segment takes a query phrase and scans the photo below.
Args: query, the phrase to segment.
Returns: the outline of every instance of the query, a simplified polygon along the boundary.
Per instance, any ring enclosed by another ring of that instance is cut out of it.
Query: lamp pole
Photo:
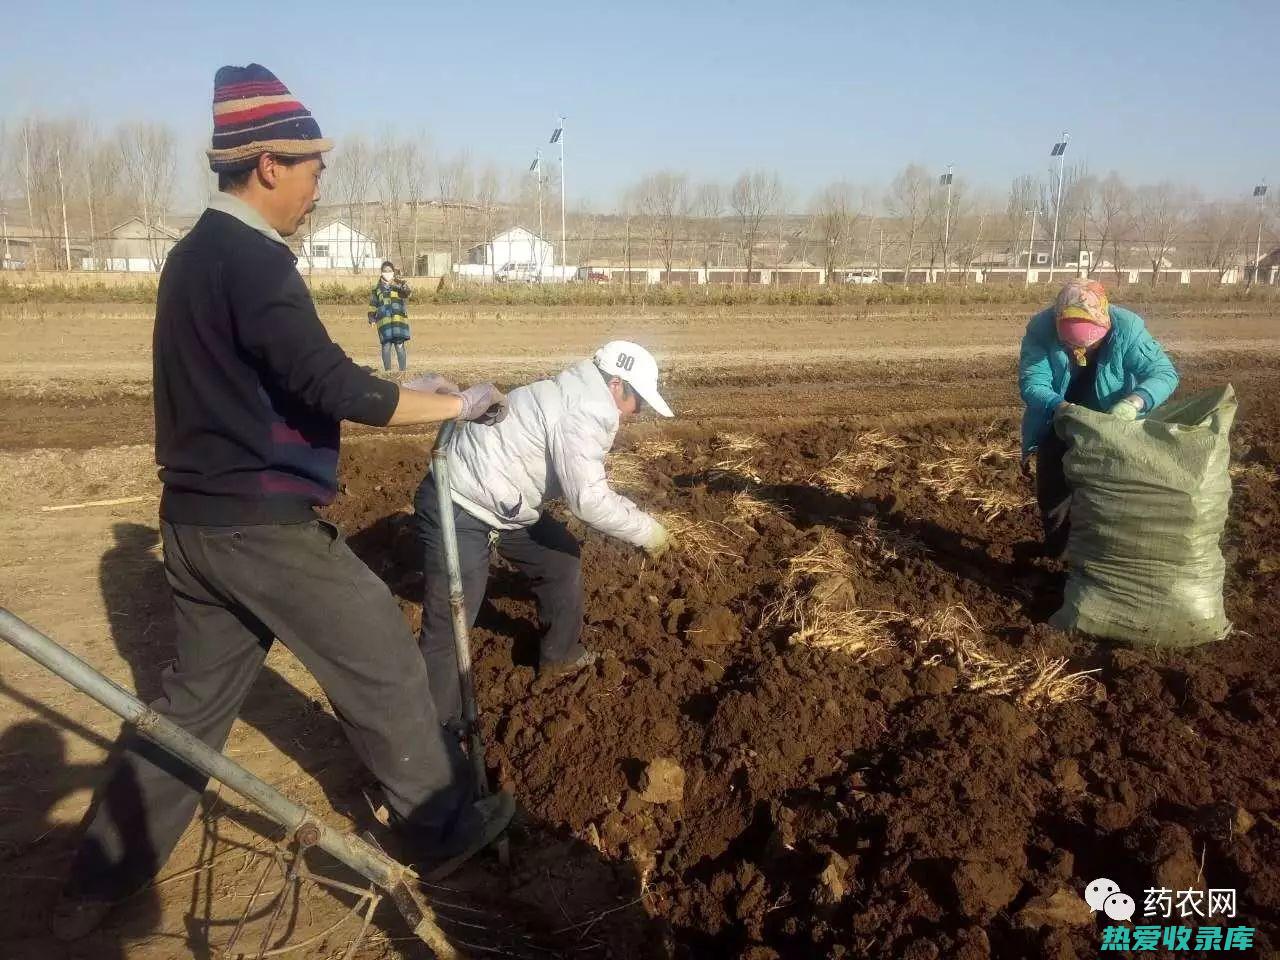
[[[1054,212],[1054,224],[1052,238],[1049,276],[1049,280],[1052,285],[1056,263],[1056,255],[1059,221],[1064,173],[1064,162],[1065,152],[1069,139],[1069,134],[1064,131],[1061,140],[1055,144],[1051,152],[1051,156],[1057,156],[1059,160],[1057,195]]]

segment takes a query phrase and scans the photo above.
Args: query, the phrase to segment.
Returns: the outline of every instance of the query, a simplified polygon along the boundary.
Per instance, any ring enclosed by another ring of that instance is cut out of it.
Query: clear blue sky
[[[1280,184],[1280,137],[1276,77],[1280,54],[1280,1],[1243,2],[911,3],[772,2],[526,3],[225,2],[168,4],[48,0],[9,10],[0,40],[0,119],[27,113],[79,113],[106,127],[119,120],[163,119],[181,132],[193,167],[209,126],[212,77],[219,64],[259,61],[277,72],[335,138],[357,130],[375,136],[389,125],[428,130],[436,147],[450,153],[462,147],[507,171],[521,170],[546,141],[557,113],[567,114],[569,194],[611,208],[622,188],[649,170],[667,167],[726,182],[747,166],[777,169],[800,207],[822,183],[842,178],[880,188],[908,161],[939,169],[950,163],[976,184],[1002,193],[1018,173],[1044,174],[1049,146],[1065,128],[1072,136],[1069,159],[1138,180],[1175,179],[1222,197],[1244,196],[1263,175]]]

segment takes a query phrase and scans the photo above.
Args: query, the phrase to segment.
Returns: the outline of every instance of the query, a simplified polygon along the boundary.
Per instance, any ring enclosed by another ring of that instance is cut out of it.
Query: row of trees
[[[748,276],[762,258],[776,264],[801,259],[833,271],[853,263],[885,269],[969,270],[975,262],[1030,266],[1029,248],[1048,254],[1055,213],[1058,223],[1058,265],[1080,262],[1088,273],[1143,264],[1158,273],[1166,263],[1226,272],[1252,262],[1260,215],[1257,203],[1205,201],[1195,190],[1168,182],[1131,186],[1114,172],[1101,177],[1078,165],[1064,168],[1060,191],[1055,168],[1046,177],[1018,176],[1003,197],[976,189],[961,175],[946,183],[920,165],[904,167],[882,193],[844,180],[825,185],[805,203],[772,171],[745,171],[729,183],[697,182],[684,173],[667,169],[648,173],[626,189],[612,212],[595,212],[581,199],[571,207],[571,262],[631,255],[641,249],[670,273],[677,264],[744,267]],[[149,227],[165,227],[186,181],[198,172],[195,208],[215,186],[202,151],[186,156],[172,130],[162,124],[132,123],[103,132],[81,120],[29,118],[0,128],[0,202],[39,239],[32,252],[35,266],[70,266],[72,238],[87,238],[95,262],[103,233],[130,215]],[[381,253],[414,265],[425,250],[446,247],[455,262],[473,245],[516,223],[537,229],[540,186],[550,225],[558,212],[559,172],[553,163],[506,174],[492,164],[478,164],[464,151],[449,156],[434,149],[425,133],[407,136],[345,136],[329,159],[322,199],[360,233],[374,238]],[[1275,244],[1275,217],[1264,211],[1266,246]]]
[[[6,221],[23,213],[28,228],[25,233],[39,239],[30,247],[34,266],[69,268],[72,262],[71,239],[87,237],[95,260],[101,234],[127,216],[137,215],[148,228],[164,225],[173,208],[178,183],[177,138],[166,125],[143,122],[124,124],[105,132],[81,120],[28,119],[19,123],[0,126],[0,206],[20,198],[25,210],[4,209]]]
[[[963,177],[945,180],[912,163],[900,171],[882,195],[845,181],[830,183],[814,193],[805,216],[786,211],[789,195],[775,173],[743,172],[727,190],[716,183],[692,183],[686,175],[665,169],[645,176],[625,192],[622,207],[629,229],[637,229],[668,273],[676,263],[695,262],[706,268],[722,255],[728,227],[735,264],[751,269],[754,255],[764,247],[777,264],[793,259],[813,262],[831,272],[850,264],[905,271],[913,269],[968,271],[976,261],[1028,268],[1043,262],[1030,259],[1034,250],[1052,257],[1052,229],[1059,193],[1055,169],[1043,181],[1028,175],[1013,179],[1003,206],[996,196],[973,189]],[[1195,190],[1168,182],[1131,187],[1115,171],[1102,178],[1079,166],[1063,171],[1055,266],[1079,263],[1087,274],[1140,266],[1152,269],[1153,279],[1169,265],[1217,270],[1220,276],[1253,262],[1259,225],[1268,244],[1276,243],[1273,211],[1250,201],[1205,201]]]

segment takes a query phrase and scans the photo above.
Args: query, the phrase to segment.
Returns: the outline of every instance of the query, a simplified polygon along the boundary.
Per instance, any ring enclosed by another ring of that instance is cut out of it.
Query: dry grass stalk
[[[717,450],[741,455],[754,452],[764,446],[764,441],[755,435],[742,433],[729,432],[719,435],[715,440],[714,445]]]
[[[924,556],[929,550],[921,540],[911,535],[895,529],[882,527],[874,516],[863,519],[852,539],[864,555],[872,555],[883,561],[893,561],[908,557]]]
[[[684,455],[684,443],[673,438],[661,437],[653,437],[641,441],[635,445],[633,449],[635,453],[645,460],[657,459],[663,457]]]
[[[975,471],[973,462],[963,457],[954,456],[920,464],[920,483],[934,490],[941,498],[950,498],[959,494],[971,495],[975,492],[976,482]]]
[[[1020,497],[1000,489],[986,489],[977,495],[966,497],[966,501],[976,505],[976,511],[986,522],[991,522],[1003,514],[1022,509],[1034,503],[1034,498]]]
[[[1253,462],[1249,463],[1240,463],[1232,464],[1229,468],[1229,472],[1232,478],[1238,480],[1253,480],[1270,484],[1280,483],[1280,471],[1260,463]]]
[[[859,434],[854,443],[854,449],[838,454],[820,471],[813,477],[815,481],[834,492],[847,495],[857,493],[868,475],[889,468],[893,463],[892,452],[903,448],[907,445],[901,438],[873,430]]]
[[[851,581],[856,571],[856,564],[841,538],[824,528],[818,543],[807,551],[792,558],[788,561],[779,596],[765,609],[764,622],[778,624],[790,622],[800,624],[810,608],[823,606],[814,603],[810,593],[801,594],[802,585],[837,578]]]
[[[777,515],[780,511],[773,505],[762,500],[745,490],[741,490],[734,494],[729,503],[729,511],[732,520],[746,524],[750,524],[769,516]]]
[[[742,560],[741,555],[730,548],[731,540],[738,537],[729,528],[720,523],[698,520],[679,512],[670,512],[657,515],[658,519],[672,535],[676,549],[685,561],[701,574],[717,579],[724,579],[720,569],[721,563],[727,559]]]
[[[952,605],[914,623],[917,633],[917,653],[926,655],[925,664],[947,663],[957,669],[967,689],[992,695],[1011,696],[1030,707],[1039,707],[1086,698],[1091,695],[1096,683],[1090,676],[1097,671],[1064,672],[1068,661],[1064,658],[1050,658],[1040,652],[1025,660],[1008,661],[996,656],[986,647],[983,630],[970,610],[962,605]]]
[[[979,456],[988,456],[985,452],[980,451],[972,457],[952,456],[920,465],[920,482],[936,492],[939,497],[949,499],[960,496],[967,502],[973,504],[975,513],[989,523],[1002,515],[1029,506],[1034,500],[1010,492],[1004,488],[984,486],[978,474]],[[1003,457],[1008,455],[1006,451],[996,450],[989,455]]]
[[[607,459],[607,474],[611,485],[619,490],[640,491],[650,486],[645,471],[645,460],[632,452],[612,453]]]
[[[1021,459],[1021,451],[1016,442],[1009,441],[1001,443],[992,441],[987,443],[976,450],[973,458],[984,463],[993,464],[1002,460],[1017,462]]]
[[[888,628],[902,619],[902,615],[892,611],[858,609],[837,611],[824,609],[816,606],[802,612],[797,631],[790,637],[793,642],[833,651],[861,660],[893,647],[893,635]]]
[[[758,485],[763,481],[749,458],[724,459],[711,465],[708,472],[711,477],[737,481],[746,480]]]
[[[788,562],[786,582],[793,585],[799,582],[802,577],[821,578],[836,576],[851,578],[855,572],[854,560],[840,537],[829,530],[823,529],[818,544],[807,551],[792,558]]]
[[[1043,654],[1038,654],[1025,663],[1027,671],[1024,688],[1018,698],[1031,706],[1038,706],[1063,703],[1091,697],[1098,686],[1098,681],[1091,676],[1099,670],[1089,670],[1066,673],[1065,669],[1068,662],[1066,658],[1049,658]]]
[[[883,449],[898,450],[906,447],[906,441],[895,435],[887,434],[879,430],[869,430],[859,434],[855,441],[856,445],[861,448],[875,447]]]

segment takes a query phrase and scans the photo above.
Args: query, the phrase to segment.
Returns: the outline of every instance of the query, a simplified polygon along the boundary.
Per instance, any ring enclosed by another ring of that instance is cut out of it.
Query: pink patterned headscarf
[[[1079,278],[1069,281],[1060,291],[1055,305],[1056,325],[1060,341],[1071,350],[1078,366],[1087,366],[1087,351],[1106,336],[1111,326],[1108,297],[1105,288],[1098,281]]]

